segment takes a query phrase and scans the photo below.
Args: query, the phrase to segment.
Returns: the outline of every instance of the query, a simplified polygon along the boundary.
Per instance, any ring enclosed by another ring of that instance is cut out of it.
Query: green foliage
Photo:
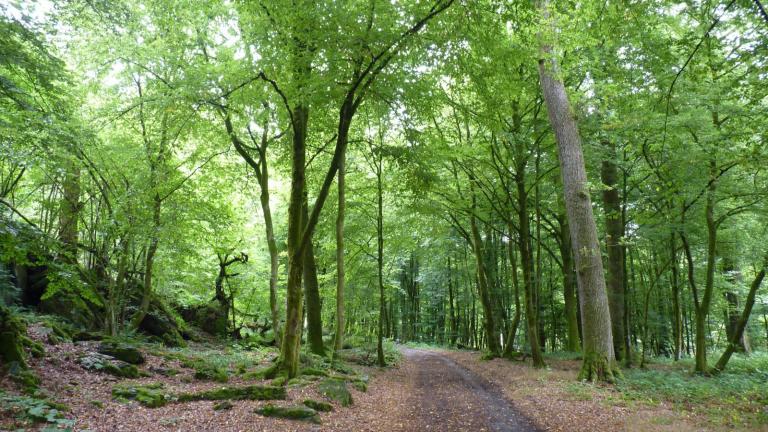
[[[66,429],[74,426],[74,420],[68,419],[62,411],[61,405],[45,400],[32,397],[11,395],[0,390],[0,411],[5,415],[13,415],[17,421],[28,423],[41,423],[49,425],[53,427]]]
[[[747,357],[743,356],[735,357],[728,370],[713,377],[690,374],[691,359],[677,364],[666,364],[660,367],[647,370],[632,369],[624,371],[624,377],[618,381],[617,388],[625,398],[649,402],[671,402],[680,409],[706,414],[712,422],[742,426],[747,426],[767,423],[768,419],[761,410],[768,402],[768,396],[765,391],[765,387],[768,383],[768,355],[764,353]]]

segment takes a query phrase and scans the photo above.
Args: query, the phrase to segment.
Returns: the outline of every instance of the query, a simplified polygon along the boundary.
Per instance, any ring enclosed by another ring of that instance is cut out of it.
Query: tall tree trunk
[[[134,329],[138,328],[144,319],[149,310],[153,288],[153,270],[155,257],[158,247],[161,222],[161,212],[162,200],[159,194],[155,193],[153,200],[152,213],[152,226],[150,234],[150,238],[145,257],[145,268],[143,284],[142,299],[138,309],[132,320],[131,324]]]
[[[605,215],[608,274],[607,280],[614,349],[617,360],[624,360],[629,363],[629,357],[624,351],[624,340],[625,336],[624,321],[624,299],[625,293],[623,269],[623,249],[621,243],[624,233],[624,228],[622,221],[621,203],[618,191],[618,171],[616,163],[616,150],[615,143],[605,140],[602,144],[607,151],[606,158],[602,161],[601,176],[604,187],[602,196]]]
[[[538,316],[536,309],[533,277],[534,267],[533,256],[531,248],[530,222],[528,208],[528,198],[524,174],[526,169],[522,163],[518,163],[515,180],[517,186],[519,239],[519,244],[523,277],[525,308],[528,338],[534,368],[544,368],[545,364],[539,343],[538,324],[537,320]]]
[[[309,112],[307,107],[300,105],[293,109],[293,127],[291,169],[291,184],[288,214],[288,232],[287,241],[288,263],[288,276],[286,292],[286,321],[282,341],[280,358],[278,362],[278,368],[284,371],[288,377],[295,377],[298,373],[303,311],[303,296],[302,283],[304,252],[301,244],[305,223],[303,219],[303,206],[305,190],[306,135]]]
[[[678,259],[676,239],[674,231],[670,237],[670,246],[672,277],[672,307],[673,341],[674,345],[673,350],[675,362],[680,359],[683,347],[683,325],[680,293],[679,278]]]
[[[383,319],[385,314],[386,300],[383,279],[383,248],[384,244],[383,223],[383,195],[382,172],[382,161],[383,155],[379,152],[376,163],[377,189],[377,270],[379,294],[379,313],[377,339],[377,364],[383,368],[386,364],[383,348]]]
[[[269,299],[271,321],[276,343],[279,347],[281,339],[281,332],[277,299],[277,288],[279,265],[279,259],[277,245],[275,238],[270,202],[269,183],[269,171],[267,157],[267,150],[269,143],[269,119],[265,120],[262,126],[261,142],[257,148],[259,159],[255,160],[246,149],[244,144],[236,134],[228,112],[226,112],[224,119],[225,128],[236,150],[249,166],[253,169],[259,184],[260,192],[259,198],[263,216],[268,249],[270,260]]]
[[[704,292],[700,299],[697,285],[695,280],[694,265],[690,247],[686,236],[682,231],[680,236],[682,241],[688,268],[688,279],[694,299],[695,324],[696,332],[694,341],[695,349],[695,363],[694,372],[699,373],[707,373],[707,324],[707,320],[714,288],[714,278],[716,258],[717,226],[714,215],[716,200],[715,196],[717,185],[717,168],[716,161],[710,159],[709,166],[710,181],[707,188],[706,197],[705,214],[707,233],[706,278]]]
[[[564,211],[557,216],[560,226],[559,236],[560,234],[560,251],[563,268],[562,268],[564,288],[564,293],[565,313],[567,337],[566,346],[568,351],[573,352],[579,352],[581,348],[579,336],[578,309],[576,278],[573,267],[573,252],[567,217]]]
[[[345,284],[344,235],[345,209],[346,209],[345,192],[345,182],[346,166],[345,155],[343,155],[339,164],[338,177],[338,207],[336,223],[336,253],[337,275],[336,300],[336,323],[334,343],[334,352],[342,349],[343,345],[345,318],[344,298]]]
[[[304,249],[303,276],[307,324],[307,340],[311,352],[315,354],[321,355],[325,354],[322,335],[322,322],[321,311],[322,305],[319,292],[319,285],[317,275],[317,268],[314,251],[314,245],[311,238]],[[303,209],[303,220],[307,222],[308,218],[307,199],[305,194]]]
[[[457,320],[454,307],[455,297],[453,280],[452,275],[452,267],[451,258],[449,254],[447,261],[448,273],[448,282],[449,304],[449,318],[450,322],[449,333],[449,346],[455,347],[458,333],[457,328]]]
[[[474,188],[475,178],[470,174],[470,181],[472,189],[472,213],[470,217],[472,243],[472,247],[475,258],[477,277],[477,289],[483,311],[484,323],[488,352],[491,357],[499,356],[501,352],[495,326],[494,312],[485,266],[483,248],[483,244],[477,224],[475,213],[477,210]]]
[[[515,312],[507,334],[506,343],[502,356],[508,358],[512,356],[514,351],[514,345],[521,317],[521,306],[519,290],[519,282],[517,272],[517,259],[512,240],[512,235],[513,229],[512,224],[508,221],[508,231],[510,238],[508,246],[508,252],[511,265],[511,276],[514,292]]]
[[[578,378],[584,380],[613,382],[615,373],[620,373],[615,360],[610,314],[598,237],[588,187],[587,177],[579,132],[563,82],[558,77],[557,63],[553,55],[551,47],[542,41],[541,47],[542,57],[539,61],[540,82],[550,121],[558,146],[558,153],[564,189],[565,202],[576,264],[582,321],[583,343],[583,364]],[[548,4],[543,0],[540,4],[544,18],[549,19]]]
[[[59,218],[59,233],[58,237],[63,246],[61,261],[72,264],[77,264],[78,240],[78,223],[80,207],[80,194],[81,190],[80,173],[80,169],[76,159],[72,158],[66,161],[66,167],[62,184],[62,198],[60,203]]]

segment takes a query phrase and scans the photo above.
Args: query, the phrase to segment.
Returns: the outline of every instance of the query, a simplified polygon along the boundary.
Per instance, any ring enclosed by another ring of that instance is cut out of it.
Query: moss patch
[[[134,400],[138,402],[142,405],[150,408],[154,408],[163,406],[172,398],[162,391],[163,385],[159,383],[141,386],[123,385],[115,386],[112,390],[112,396],[117,400]]]
[[[343,406],[348,406],[353,403],[352,396],[347,387],[346,380],[334,378],[329,378],[324,380],[319,384],[318,389],[325,397],[338,402]]]
[[[124,362],[132,364],[141,364],[145,362],[144,356],[135,346],[115,341],[104,341],[99,346],[97,351],[102,354],[108,355]]]
[[[232,409],[234,405],[230,402],[225,400],[225,401],[218,402],[213,405],[213,410],[216,411],[227,410]]]
[[[303,401],[304,405],[315,410],[319,412],[328,412],[333,411],[333,406],[329,403],[315,400],[311,399],[307,399]]]
[[[263,386],[251,385],[253,386],[235,387],[226,387],[194,393],[183,393],[178,395],[177,399],[181,402],[204,400],[281,400],[286,398],[286,390],[282,387]]]
[[[256,408],[255,412],[266,417],[274,417],[288,419],[309,421],[320,424],[320,420],[315,410],[306,406],[292,406],[282,407],[269,404],[257,409]]]

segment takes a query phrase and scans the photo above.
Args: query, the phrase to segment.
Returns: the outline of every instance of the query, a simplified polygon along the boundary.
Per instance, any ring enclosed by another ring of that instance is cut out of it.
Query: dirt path
[[[459,431],[519,432],[537,430],[528,419],[515,409],[504,397],[501,391],[485,380],[474,373],[464,368],[438,352],[405,348],[403,352],[410,367],[411,390],[408,404],[414,411],[413,419],[422,424],[412,430]]]

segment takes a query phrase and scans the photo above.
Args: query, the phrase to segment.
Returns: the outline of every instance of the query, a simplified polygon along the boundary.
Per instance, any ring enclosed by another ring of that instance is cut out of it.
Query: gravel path
[[[512,406],[504,397],[500,390],[476,374],[466,369],[438,352],[405,348],[403,352],[409,365],[411,390],[408,404],[414,411],[410,430],[459,431],[520,432],[537,430],[529,420]]]

